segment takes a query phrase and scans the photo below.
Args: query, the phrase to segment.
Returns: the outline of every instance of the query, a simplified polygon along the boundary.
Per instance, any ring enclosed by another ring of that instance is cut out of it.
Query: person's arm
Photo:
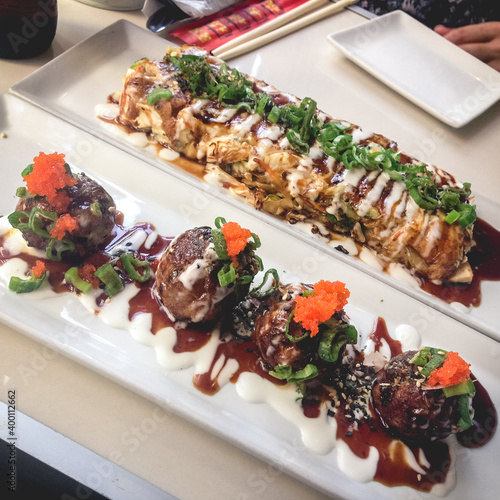
[[[449,28],[442,25],[439,25],[434,28],[435,32],[443,36],[448,40],[492,67],[500,72],[500,22],[487,22],[480,24],[474,24],[456,28]]]

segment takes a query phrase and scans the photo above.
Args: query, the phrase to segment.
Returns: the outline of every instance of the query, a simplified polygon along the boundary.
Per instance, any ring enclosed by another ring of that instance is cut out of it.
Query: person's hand
[[[479,24],[474,24],[456,28],[449,28],[441,25],[435,26],[434,31],[456,45],[479,59],[498,71],[500,71],[500,22],[487,22]]]

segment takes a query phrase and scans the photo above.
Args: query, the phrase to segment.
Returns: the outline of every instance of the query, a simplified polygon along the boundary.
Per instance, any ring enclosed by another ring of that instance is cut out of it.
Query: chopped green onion
[[[340,324],[324,332],[323,332],[321,340],[318,347],[318,354],[320,358],[328,362],[336,362],[338,359],[342,348],[347,344],[356,344],[358,336],[356,328],[352,325],[344,324]]]
[[[164,88],[154,88],[148,95],[147,100],[147,104],[150,105],[154,105],[158,100],[163,99],[170,99],[173,97],[173,93],[168,89]]]
[[[217,217],[214,222],[217,229],[221,229],[222,226],[227,223],[225,219],[222,217]]]
[[[460,213],[455,210],[450,211],[444,219],[444,221],[448,223],[448,224],[452,224],[457,221],[460,217]]]
[[[235,267],[230,263],[226,263],[223,268],[219,270],[218,275],[217,274],[219,283],[221,287],[227,286],[235,281],[237,277]]]
[[[309,146],[306,142],[301,140],[298,134],[292,130],[291,130],[287,132],[286,136],[290,144],[294,149],[303,154],[308,155],[310,150]]]
[[[91,213],[95,216],[100,218],[101,216],[102,218],[102,213],[100,205],[100,203],[96,201],[91,204],[90,209]]]
[[[464,228],[473,223],[476,219],[476,215],[475,206],[464,203],[462,203],[458,206],[460,213],[460,217],[458,221],[460,226]]]
[[[105,284],[106,288],[106,292],[109,297],[114,296],[122,290],[124,286],[118,274],[110,263],[106,263],[98,268],[95,272],[95,276],[101,280]]]
[[[420,375],[425,378],[429,377],[432,371],[440,367],[444,362],[447,358],[447,354],[443,354],[443,355],[435,353],[421,370]]]
[[[75,244],[71,241],[64,237],[61,241],[51,238],[46,249],[46,255],[50,260],[57,261],[62,261],[62,253],[65,251],[71,251],[75,249]]]
[[[72,285],[79,290],[85,294],[89,292],[92,288],[92,285],[88,282],[84,280],[79,276],[77,267],[72,267],[65,272],[64,278],[67,283]]]
[[[30,279],[23,279],[13,275],[10,279],[8,287],[10,290],[16,293],[27,293],[31,292],[40,288],[44,281],[46,276],[46,272],[43,272],[39,278],[37,278],[31,273]]]
[[[221,229],[212,229],[211,232],[214,245],[217,256],[220,260],[229,260],[229,254],[228,256],[226,241],[223,233]]]
[[[16,195],[17,197],[26,199],[27,198],[31,198],[31,196],[29,192],[26,187],[18,187],[16,191]]]
[[[294,315],[295,311],[295,309],[293,309],[290,314],[287,320],[285,330],[285,335],[288,340],[294,343],[296,343],[304,339],[309,336],[309,331],[305,330],[305,332],[301,337],[297,338],[294,337],[290,335],[289,330],[290,323]]]
[[[125,254],[120,256],[120,260],[122,264],[124,269],[129,276],[136,281],[141,282],[145,282],[150,279],[151,271],[150,266],[148,262],[142,261],[136,258],[131,254]],[[142,274],[136,269],[140,269],[144,272]]]
[[[434,350],[430,347],[423,347],[411,360],[410,362],[419,366],[424,366],[427,364],[429,357],[433,351]]]
[[[286,380],[291,383],[297,383],[317,377],[319,372],[316,366],[312,364],[308,364],[304,369],[294,372],[291,366],[287,365],[278,365],[271,371],[269,373],[276,378],[282,380]]]
[[[59,217],[56,212],[51,212],[43,210],[35,206],[31,211],[29,218],[29,223],[31,230],[40,236],[46,238],[50,238],[50,235],[46,228],[47,224],[47,221],[55,222]]]
[[[268,115],[268,120],[275,124],[279,121],[281,114],[280,108],[276,106],[274,106],[271,110],[271,111]]]
[[[139,66],[143,63],[146,62],[148,62],[148,58],[144,57],[140,59],[139,59],[132,64],[130,68],[135,70]]]
[[[461,415],[459,420],[458,425],[463,432],[468,429],[473,425],[472,418],[474,414],[473,409],[471,414],[471,410],[469,406],[469,395],[465,394],[459,395],[459,410]]]
[[[452,386],[443,387],[442,389],[446,397],[450,397],[465,394],[469,394],[473,396],[475,395],[475,388],[474,384],[472,380],[468,380]]]
[[[266,270],[261,284],[250,292],[250,296],[252,297],[261,299],[269,296],[272,292],[278,288],[279,284],[279,276],[277,271],[273,268]],[[274,284],[266,291],[262,293],[261,291],[264,286],[267,282],[267,280],[270,275],[272,275],[274,279]]]
[[[28,166],[24,168],[21,174],[21,175],[23,178],[32,173],[34,166],[33,164],[29,164]]]
[[[8,220],[12,227],[21,231],[22,232],[26,231],[30,231],[31,229],[29,222],[22,222],[23,219],[29,220],[30,213],[23,211],[16,211],[8,216]]]

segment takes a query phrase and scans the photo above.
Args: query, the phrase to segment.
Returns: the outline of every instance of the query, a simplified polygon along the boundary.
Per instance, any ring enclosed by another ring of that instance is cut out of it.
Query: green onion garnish
[[[120,292],[124,287],[121,279],[118,274],[110,263],[106,263],[98,268],[95,272],[95,276],[101,280],[105,284],[106,288],[106,292],[109,297],[113,296]]]
[[[67,270],[64,276],[66,283],[73,285],[77,289],[86,294],[92,289],[92,285],[88,282],[82,279],[78,274],[78,267],[72,267]]]
[[[291,383],[297,383],[317,377],[319,372],[316,366],[312,364],[308,364],[306,367],[301,370],[294,372],[291,366],[287,365],[277,365],[269,374],[280,380],[285,380]]]
[[[131,69],[137,69],[142,63],[147,62],[148,62],[148,58],[144,57],[140,59],[139,59],[136,61],[131,65]]]
[[[232,263],[227,263],[218,271],[218,279],[219,283],[222,287],[227,286],[235,281],[237,277],[236,271]]]
[[[290,314],[287,320],[285,330],[285,335],[288,340],[294,343],[296,343],[304,339],[309,336],[310,332],[306,330],[304,334],[298,338],[296,338],[291,335],[290,336],[289,329],[290,323],[294,315],[295,311],[295,309],[293,309]]]
[[[473,425],[472,418],[474,413],[473,410],[471,416],[471,411],[469,407],[469,397],[466,393],[459,396],[459,408],[461,416],[459,420],[458,425],[463,432],[468,429]]]
[[[425,378],[429,377],[432,371],[438,368],[443,364],[447,357],[446,354],[440,354],[434,353],[432,356],[420,372],[420,375]]]
[[[150,266],[148,262],[142,261],[136,258],[131,254],[124,254],[120,256],[120,260],[126,273],[134,280],[140,282],[145,282],[149,279],[151,275],[151,271]],[[138,271],[142,271],[142,273]]]
[[[474,384],[472,380],[468,380],[452,386],[443,387],[442,389],[446,397],[450,397],[465,394],[469,394],[474,397],[475,393],[475,388]]]
[[[34,166],[33,164],[30,164],[26,167],[25,167],[21,173],[21,175],[23,178],[32,173]]]
[[[173,93],[168,89],[164,88],[155,88],[148,94],[147,101],[147,105],[151,105],[155,104],[158,100],[163,99],[170,99],[173,97]]]
[[[100,205],[100,203],[96,201],[97,202],[93,202],[90,206],[90,210],[93,215],[100,218],[101,216],[102,218],[102,213]]]
[[[352,325],[344,324],[339,324],[334,327],[323,332],[321,340],[318,347],[318,354],[320,358],[328,362],[335,362],[337,361],[341,351],[347,344],[354,344],[357,342],[358,336],[356,328]]]
[[[24,211],[15,211],[8,216],[8,220],[12,227],[21,231],[22,232],[32,230],[29,223],[29,218],[30,214]],[[28,222],[23,222],[24,219]]]
[[[50,239],[46,249],[46,255],[50,260],[57,261],[62,261],[62,253],[66,251],[73,251],[76,245],[65,237],[61,240],[59,240],[52,238]]]
[[[32,273],[29,279],[23,279],[16,276],[11,276],[8,287],[10,290],[16,293],[27,293],[31,292],[40,288],[43,283],[45,279],[46,274],[44,271],[38,279]]]
[[[277,270],[273,268],[266,270],[261,284],[250,292],[250,296],[256,298],[262,299],[267,297],[278,288],[279,284],[279,276]],[[262,288],[264,287],[267,282],[268,278],[272,274],[274,283],[267,291],[261,292]]]

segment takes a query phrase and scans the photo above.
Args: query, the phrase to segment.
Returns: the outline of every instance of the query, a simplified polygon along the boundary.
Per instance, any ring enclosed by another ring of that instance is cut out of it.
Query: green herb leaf
[[[294,372],[291,366],[287,365],[278,365],[271,371],[269,373],[276,378],[281,380],[285,380],[291,383],[297,383],[314,378],[318,376],[318,370],[316,366],[312,364],[308,364],[306,367],[301,370]]]
[[[321,340],[318,346],[318,354],[320,358],[328,362],[335,363],[338,359],[342,349],[348,344],[356,344],[358,336],[356,328],[352,325],[344,324],[339,324],[323,332]]]

